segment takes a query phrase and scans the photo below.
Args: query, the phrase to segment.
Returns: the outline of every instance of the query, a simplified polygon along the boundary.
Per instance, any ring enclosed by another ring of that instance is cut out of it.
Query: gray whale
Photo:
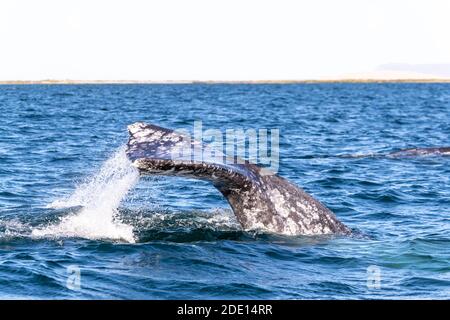
[[[415,148],[403,149],[398,151],[392,152],[387,155],[389,157],[399,158],[404,157],[428,156],[430,155],[445,156],[450,156],[450,147],[430,147],[426,148]]]
[[[167,129],[154,125],[137,122],[127,127],[130,135],[126,152],[129,159],[142,175],[154,175],[177,176],[206,180],[211,182],[223,195],[228,201],[238,221],[245,230],[257,229],[287,235],[349,234],[351,230],[338,220],[331,210],[298,187],[276,174],[270,174],[264,169],[254,164],[248,162],[227,164],[209,159],[196,160],[176,153],[178,147],[188,144],[192,148],[198,147],[204,149],[209,147],[196,141],[192,141],[185,136],[173,130]]]

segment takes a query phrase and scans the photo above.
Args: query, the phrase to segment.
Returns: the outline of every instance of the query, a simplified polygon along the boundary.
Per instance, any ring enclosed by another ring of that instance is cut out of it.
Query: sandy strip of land
[[[208,80],[204,81],[190,80],[166,80],[162,81],[144,80],[0,80],[0,84],[9,85],[46,84],[44,85],[59,84],[273,84],[318,83],[450,83],[450,78],[431,78],[423,79],[419,78],[403,79],[404,78],[396,79],[389,78],[385,79],[373,79],[350,78],[346,79],[321,79],[299,80]]]

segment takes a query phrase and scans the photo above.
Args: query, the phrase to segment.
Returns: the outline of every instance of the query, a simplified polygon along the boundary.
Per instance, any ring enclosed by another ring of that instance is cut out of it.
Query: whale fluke
[[[288,235],[350,234],[350,230],[342,223],[336,217],[328,208],[301,189],[283,178],[275,174],[268,174],[267,170],[249,162],[229,164],[225,161],[216,161],[223,154],[216,152],[214,158],[203,158],[200,162],[190,155],[184,155],[179,151],[187,146],[196,149],[206,150],[210,147],[175,131],[144,123],[138,122],[127,127],[130,135],[126,152],[129,159],[142,175],[155,175],[178,176],[200,179],[210,181],[224,196],[228,201],[237,219],[244,229],[260,229],[272,232]]]

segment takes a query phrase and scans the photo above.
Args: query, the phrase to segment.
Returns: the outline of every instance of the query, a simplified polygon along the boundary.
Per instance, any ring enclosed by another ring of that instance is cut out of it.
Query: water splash
[[[22,223],[19,219],[14,218],[10,220],[0,220],[0,242],[10,239],[10,238],[19,237],[24,234],[30,232],[30,227],[26,224]]]
[[[49,208],[62,208],[80,206],[82,207],[81,211],[62,218],[58,224],[47,226],[43,228],[33,230],[32,235],[36,237],[80,237],[90,239],[109,239],[122,240],[133,243],[135,242],[133,227],[122,222],[117,217],[118,213],[117,209],[121,202],[128,192],[137,182],[139,178],[139,174],[136,168],[132,167],[125,153],[125,147],[121,147],[103,164],[98,173],[77,187],[75,191],[69,198],[57,200],[48,205]]]

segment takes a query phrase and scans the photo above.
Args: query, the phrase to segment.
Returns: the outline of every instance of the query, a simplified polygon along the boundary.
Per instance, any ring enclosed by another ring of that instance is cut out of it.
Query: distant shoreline
[[[14,80],[0,81],[0,85],[18,85],[41,84],[49,85],[56,84],[127,84],[292,84],[325,83],[450,83],[450,79],[381,79],[353,79],[342,79],[290,80],[207,80],[203,81],[199,80],[172,80],[160,81],[128,80]]]

